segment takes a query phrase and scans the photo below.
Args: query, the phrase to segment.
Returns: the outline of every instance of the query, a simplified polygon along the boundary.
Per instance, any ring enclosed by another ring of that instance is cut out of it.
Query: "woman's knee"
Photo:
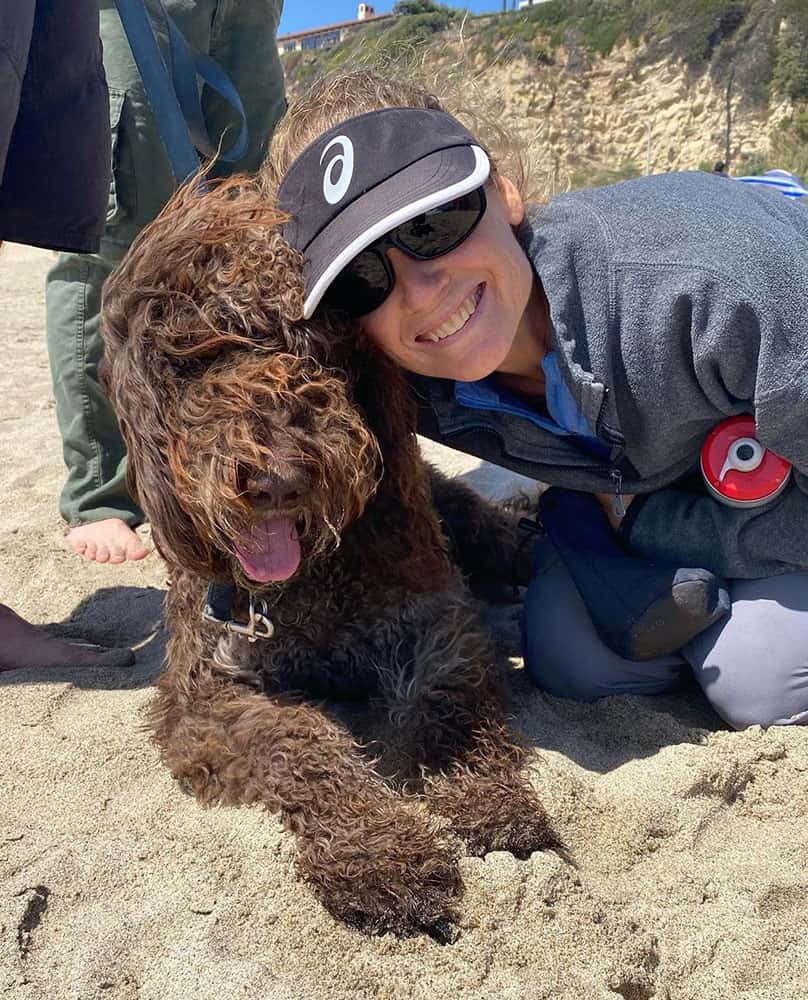
[[[808,680],[800,691],[781,690],[769,684],[745,685],[741,689],[731,684],[718,684],[703,686],[704,692],[714,710],[728,725],[737,730],[742,730],[754,725],[765,727],[776,725],[808,725]]]
[[[537,545],[536,573],[526,595],[523,616],[523,649],[526,671],[537,686],[555,696],[585,702],[620,694],[658,694],[676,689],[689,669],[679,656],[671,656],[643,662],[625,660],[606,646],[600,638],[573,581],[551,544],[545,538]]]
[[[580,636],[581,626],[576,614],[577,591],[573,594],[570,589],[573,585],[554,550],[544,540],[536,546],[537,571],[525,597],[522,620],[523,652],[526,671],[537,686],[555,696],[581,701],[593,701],[601,696],[595,689],[592,664],[582,659],[575,640]]]
[[[791,725],[808,723],[808,665],[805,654],[801,658],[801,662],[781,661],[777,670],[767,670],[770,664],[756,656],[737,655],[726,661],[719,657],[711,657],[696,674],[706,697],[715,711],[732,728],[740,730],[753,726]]]
[[[686,646],[684,652],[704,693],[717,713],[733,728],[742,729],[752,725],[764,726],[808,723],[808,574],[801,573],[766,579],[732,581],[732,612],[729,618],[713,626]]]

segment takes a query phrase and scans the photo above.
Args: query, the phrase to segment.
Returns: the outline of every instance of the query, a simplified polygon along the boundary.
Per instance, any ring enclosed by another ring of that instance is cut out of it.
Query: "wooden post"
[[[733,65],[730,71],[726,92],[726,124],[725,147],[725,154],[724,159],[726,172],[729,172],[731,161],[731,143],[732,115],[731,100],[735,69]]]

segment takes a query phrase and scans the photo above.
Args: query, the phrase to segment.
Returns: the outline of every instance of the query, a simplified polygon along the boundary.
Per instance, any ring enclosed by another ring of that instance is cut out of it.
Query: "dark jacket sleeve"
[[[755,416],[758,438],[764,446],[792,462],[792,479],[786,491],[768,505],[747,509],[732,508],[711,497],[665,489],[634,500],[621,530],[631,550],[645,555],[676,560],[684,565],[705,567],[731,578],[754,578],[808,569],[808,260],[806,254],[785,255],[768,274],[750,271],[740,286],[724,281],[712,288],[708,305],[700,316],[695,302],[692,339],[695,374],[705,394],[735,401]]]
[[[111,140],[108,92],[102,61],[98,0],[37,0],[29,55],[0,189],[0,239],[69,252],[96,252],[103,236],[109,196],[111,161]],[[0,17],[0,44],[6,20]],[[5,106],[8,96],[0,93],[0,100]],[[7,7],[16,11],[16,0]]]
[[[707,568],[728,578],[756,578],[806,570],[808,566],[808,501],[805,476],[798,476],[785,493],[769,505],[748,510],[731,508],[710,497],[669,489],[636,498],[630,507],[622,532],[632,551],[653,558],[675,561],[684,566]]]

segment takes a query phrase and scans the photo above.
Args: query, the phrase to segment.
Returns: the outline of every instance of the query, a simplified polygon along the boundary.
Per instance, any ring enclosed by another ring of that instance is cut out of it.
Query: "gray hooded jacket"
[[[549,299],[553,343],[563,378],[596,436],[611,448],[608,460],[602,462],[526,419],[505,413],[465,408],[454,400],[454,382],[413,376],[421,405],[420,433],[543,482],[583,491],[641,494],[631,505],[620,529],[632,552],[710,569],[731,578],[754,578],[808,569],[808,207],[777,192],[700,172],[654,176],[558,197],[545,206],[531,206],[519,236]],[[744,509],[728,507],[707,494],[699,477],[699,453],[707,433],[726,416],[754,413],[760,443],[793,463],[793,477],[785,492],[766,506]]]

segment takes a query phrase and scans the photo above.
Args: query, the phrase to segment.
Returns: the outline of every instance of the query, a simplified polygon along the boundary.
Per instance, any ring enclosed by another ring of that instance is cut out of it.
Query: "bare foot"
[[[112,666],[129,666],[134,660],[134,654],[129,649],[105,649],[76,645],[49,636],[40,629],[23,619],[6,606],[0,604],[0,671],[31,667]]]
[[[152,551],[143,545],[134,530],[118,517],[98,521],[85,523],[72,528],[66,533],[66,539],[72,548],[85,559],[102,563],[120,564],[128,560],[136,561],[144,558]]]

